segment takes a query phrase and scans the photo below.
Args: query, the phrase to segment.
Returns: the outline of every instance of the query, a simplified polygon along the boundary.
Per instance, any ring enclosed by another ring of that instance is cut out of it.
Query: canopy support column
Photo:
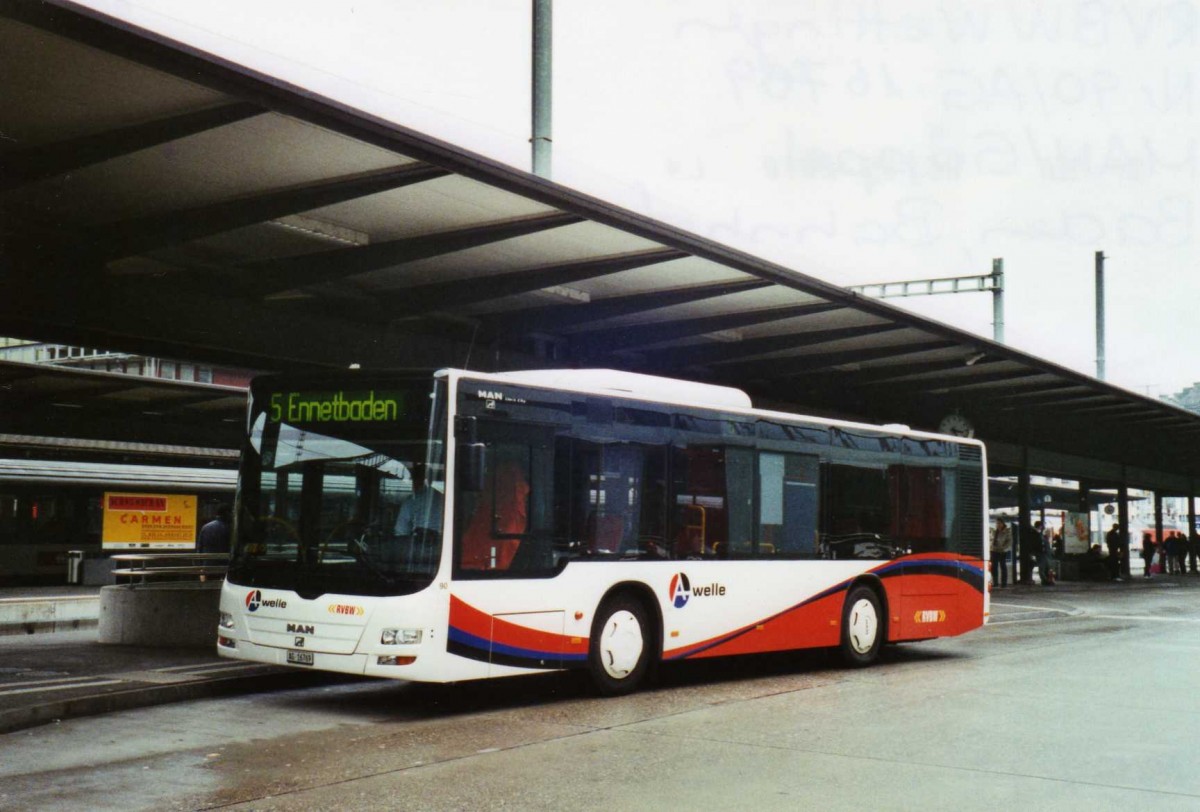
[[[1200,545],[1200,537],[1197,533],[1196,522],[1196,491],[1195,480],[1191,480],[1189,485],[1188,506],[1188,544],[1190,565],[1189,569],[1192,574],[1198,574],[1197,563],[1198,545]]]
[[[1030,504],[1031,500],[1030,473],[1028,467],[1028,448],[1023,448],[1021,469],[1018,474],[1018,516],[1017,527],[1013,530],[1014,548],[1017,553],[1018,568],[1015,577],[1015,583],[1032,583],[1033,560],[1027,534],[1032,522]]]
[[[1128,486],[1125,473],[1124,466],[1122,466],[1122,480],[1118,489],[1118,518],[1121,536],[1120,551],[1120,572],[1124,578],[1130,578],[1129,539],[1129,523]]]

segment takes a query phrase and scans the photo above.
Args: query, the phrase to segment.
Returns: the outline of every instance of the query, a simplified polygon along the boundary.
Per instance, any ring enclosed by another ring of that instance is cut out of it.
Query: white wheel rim
[[[866,599],[860,599],[852,606],[848,622],[848,634],[850,645],[857,654],[867,654],[874,645],[878,629],[878,619],[874,604]]]
[[[601,662],[606,673],[614,679],[624,679],[635,668],[643,653],[644,643],[641,625],[636,616],[625,610],[620,610],[609,617],[600,636],[599,645]]]

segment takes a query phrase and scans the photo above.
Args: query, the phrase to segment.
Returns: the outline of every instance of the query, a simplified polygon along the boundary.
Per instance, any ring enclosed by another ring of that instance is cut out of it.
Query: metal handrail
[[[194,576],[201,581],[206,581],[211,577],[215,580],[223,579],[228,568],[229,553],[125,553],[111,556],[112,560],[119,562],[129,562],[132,566],[116,568],[112,571],[114,576],[130,578],[129,586],[134,584],[133,578],[139,579],[136,583],[145,584],[149,579],[170,577],[177,580],[182,576]],[[202,563],[175,564],[182,561]],[[211,564],[203,562],[215,562]]]

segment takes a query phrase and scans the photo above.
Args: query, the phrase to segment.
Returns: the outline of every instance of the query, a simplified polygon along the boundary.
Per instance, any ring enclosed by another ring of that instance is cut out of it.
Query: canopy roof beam
[[[235,102],[54,143],[16,149],[0,154],[0,190],[10,189],[114,159],[155,146],[214,129],[264,113],[264,108],[244,102]]]
[[[977,385],[984,385],[1025,378],[1043,374],[1037,370],[1024,369],[982,372],[976,372],[974,367],[968,370],[959,363],[955,372],[926,377],[910,378],[904,380],[884,379],[867,382],[855,381],[856,385],[871,388],[885,386],[894,391],[900,390],[909,391],[935,391],[951,388],[957,391]]]
[[[733,312],[720,315],[625,326],[571,333],[572,340],[595,347],[602,347],[605,352],[629,351],[641,347],[727,330],[820,314],[840,309],[840,305],[821,302],[800,305]]]
[[[393,318],[422,313],[450,302],[456,307],[469,305],[622,272],[682,258],[687,255],[674,249],[658,248],[642,251],[500,274],[488,278],[485,284],[466,285],[461,280],[415,286],[383,296],[381,305]]]
[[[481,321],[494,331],[517,329],[532,332],[556,333],[615,318],[630,316],[670,307],[771,287],[773,283],[755,278],[749,278],[652,292],[614,296],[584,304],[555,305],[509,311],[482,317]]]
[[[743,362],[738,365],[737,373],[742,377],[766,379],[787,377],[833,366],[861,363],[948,349],[958,346],[954,341],[929,341],[916,343],[793,356]]]
[[[231,282],[243,295],[264,297],[289,290],[337,281],[357,275],[482,246],[582,222],[583,218],[574,214],[556,212],[518,218],[420,236],[401,239],[365,246],[335,249],[321,252],[244,264]]]
[[[394,167],[344,176],[184,210],[157,214],[91,229],[92,234],[81,241],[92,246],[90,252],[102,261],[153,251],[227,231],[419,183],[449,175],[448,171],[418,161]]]
[[[702,366],[726,364],[775,352],[802,349],[836,341],[883,334],[905,329],[905,324],[883,323],[850,327],[795,332],[779,335],[746,339],[729,343],[714,342],[657,350],[646,354],[652,362],[656,356],[683,366]]]

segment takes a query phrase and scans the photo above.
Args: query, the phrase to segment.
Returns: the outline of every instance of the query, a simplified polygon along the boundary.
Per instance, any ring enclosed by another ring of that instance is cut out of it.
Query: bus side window
[[[555,553],[560,559],[662,558],[666,555],[664,542],[666,497],[665,476],[666,446],[624,442],[601,442],[560,436],[556,442],[555,457],[554,529]]]
[[[831,464],[826,467],[825,486],[822,490],[825,520],[821,540],[827,557],[838,559],[889,559],[906,552],[902,539],[896,536],[897,481],[885,467],[867,465]]]
[[[817,456],[762,452],[759,456],[759,480],[760,484],[758,557],[812,558],[816,556],[816,543],[819,479],[819,465]]]
[[[889,467],[889,478],[893,493],[893,502],[898,507],[893,517],[893,536],[902,540],[913,553],[945,551],[949,535],[947,506],[953,506],[953,500],[946,500],[947,481],[942,468],[905,465]]]
[[[748,448],[699,445],[674,449],[672,481],[673,531],[673,558],[747,557],[753,554],[752,541],[753,471],[754,461],[753,452]]]

